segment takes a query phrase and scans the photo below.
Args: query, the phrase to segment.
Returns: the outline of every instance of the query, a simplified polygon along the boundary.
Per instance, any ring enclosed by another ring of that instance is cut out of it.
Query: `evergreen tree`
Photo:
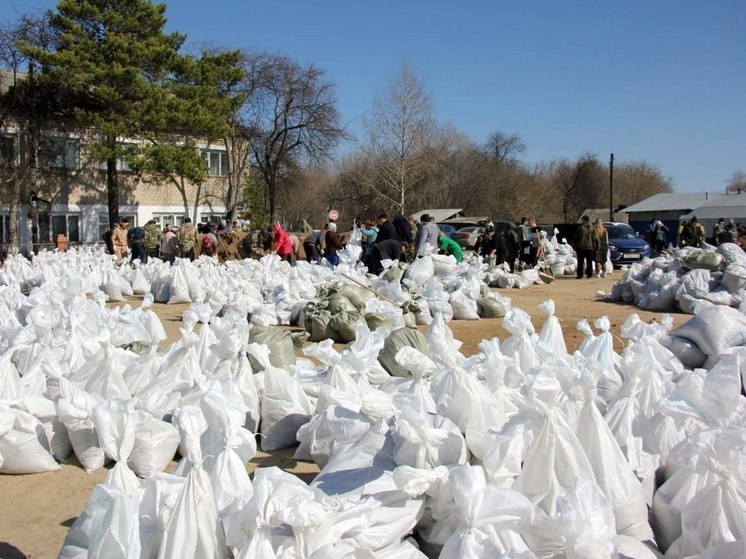
[[[186,37],[179,33],[164,34],[166,6],[145,0],[60,0],[56,11],[49,14],[52,27],[59,33],[60,41],[55,51],[47,52],[29,45],[25,47],[27,55],[40,64],[42,69],[41,79],[50,81],[70,93],[69,98],[75,100],[74,114],[79,123],[97,131],[98,140],[91,150],[93,156],[106,161],[109,221],[113,223],[119,219],[119,187],[116,164],[121,155],[133,155],[119,141],[124,138],[140,138],[163,134],[176,120],[171,112],[186,107],[170,98],[173,78],[186,63],[179,51]]]

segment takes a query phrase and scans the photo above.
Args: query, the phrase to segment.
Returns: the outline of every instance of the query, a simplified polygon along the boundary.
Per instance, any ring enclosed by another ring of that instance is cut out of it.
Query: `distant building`
[[[660,219],[669,229],[669,241],[675,242],[677,229],[679,224],[689,220],[695,216],[704,226],[708,236],[711,235],[713,227],[719,218],[733,218],[737,223],[746,224],[746,193],[709,193],[705,192],[693,193],[673,193],[657,194],[621,210],[629,216],[629,224],[637,231],[644,234],[653,219]]]
[[[106,163],[93,158],[89,148],[94,142],[96,131],[75,126],[65,122],[56,122],[47,127],[43,134],[36,157],[36,179],[29,190],[34,190],[39,198],[50,203],[38,203],[32,212],[31,199],[20,201],[17,226],[20,249],[27,253],[31,247],[32,218],[36,221],[40,245],[52,244],[58,234],[65,234],[72,245],[102,242],[102,234],[110,227],[108,215]],[[187,216],[196,221],[218,221],[226,216],[225,202],[228,185],[228,158],[225,146],[202,143],[197,144],[207,168],[207,178],[202,185],[182,182],[178,176],[142,175],[134,172],[123,157],[116,161],[120,191],[119,202],[119,216],[129,218],[131,226],[142,225],[152,218],[163,227],[168,223],[179,226]],[[25,149],[19,123],[10,119],[0,130],[0,180],[5,184],[12,179],[13,167],[21,161],[21,150]],[[8,243],[10,189],[3,187],[0,191],[0,244]],[[0,92],[13,82],[13,74],[3,71],[0,75]],[[121,143],[138,143],[138,139],[122,138]]]

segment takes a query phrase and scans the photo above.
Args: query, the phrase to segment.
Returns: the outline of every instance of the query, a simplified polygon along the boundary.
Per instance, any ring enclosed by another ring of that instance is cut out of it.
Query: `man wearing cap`
[[[123,260],[128,254],[127,229],[129,225],[129,221],[126,217],[120,220],[118,225],[113,228],[112,233],[112,242],[113,248],[117,261]]]
[[[437,250],[438,246],[439,229],[438,228],[433,217],[429,214],[426,213],[421,216],[422,227],[418,230],[418,234],[415,243],[416,256],[421,257],[427,255],[426,246],[429,244],[432,250]]]

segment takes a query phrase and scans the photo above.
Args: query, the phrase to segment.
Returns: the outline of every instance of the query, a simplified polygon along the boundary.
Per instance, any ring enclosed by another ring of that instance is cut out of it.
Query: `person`
[[[213,223],[207,225],[202,237],[201,242],[200,253],[209,256],[213,256],[217,254],[218,248],[218,241],[216,233],[217,228],[215,224]]]
[[[164,261],[173,264],[175,261],[176,254],[178,253],[178,246],[176,236],[170,223],[167,223],[165,227],[160,244],[160,252]]]
[[[161,233],[155,220],[151,219],[146,224],[144,230],[144,248],[148,257],[158,258],[160,254],[160,249]]]
[[[598,238],[595,229],[591,223],[588,215],[584,215],[580,226],[575,233],[572,244],[576,252],[578,260],[577,271],[577,279],[582,279],[585,269],[585,274],[588,279],[592,278],[595,253],[598,249]]]
[[[238,220],[234,220],[232,223],[231,228],[233,232],[237,232],[241,230],[241,228],[240,224]]]
[[[112,244],[113,252],[116,257],[117,261],[121,261],[127,256],[129,252],[127,240],[127,229],[129,225],[129,221],[127,218],[123,218],[113,229],[112,234]]]
[[[112,255],[115,254],[113,243],[113,237],[114,231],[119,225],[115,223],[114,227],[107,228],[107,230],[103,233],[102,238],[104,242],[105,246],[105,252]]]
[[[723,241],[725,230],[725,221],[722,216],[716,223],[713,228],[713,239],[716,246],[721,244]]]
[[[679,247],[690,246],[693,244],[694,236],[693,224],[689,221],[679,225],[678,237],[678,241],[677,243]]]
[[[293,257],[293,248],[291,239],[288,235],[282,228],[279,223],[276,222],[271,226],[268,229],[272,236],[272,249],[279,257],[292,265],[294,264]]]
[[[536,223],[535,219],[531,218],[526,224],[529,234],[529,251],[525,260],[526,264],[530,267],[535,267],[540,256],[540,230]]]
[[[333,268],[339,264],[338,251],[344,248],[344,247],[337,234],[337,223],[331,222],[327,225],[327,230],[325,238],[325,258]]]
[[[410,243],[412,236],[410,221],[407,217],[400,213],[400,214],[395,217],[393,221],[393,224],[396,231],[398,240],[402,243]]]
[[[186,217],[178,232],[177,239],[179,250],[179,256],[182,258],[187,258],[191,261],[193,261],[195,257],[195,247],[198,241],[197,232],[190,217]]]
[[[690,221],[692,226],[693,235],[692,240],[692,246],[699,247],[705,240],[706,233],[704,227],[698,220],[694,215]]]
[[[442,234],[439,236],[438,245],[442,252],[448,255],[453,255],[457,263],[461,263],[463,256],[463,251],[461,247],[457,242],[450,238]]]
[[[378,229],[377,240],[378,242],[390,239],[398,239],[397,231],[393,224],[389,219],[386,213],[380,213],[378,217]]]
[[[531,233],[527,217],[522,217],[520,223],[517,228],[517,232],[519,243],[519,261],[527,266],[531,257],[531,241],[530,239]]]
[[[651,248],[660,256],[666,247],[666,233],[668,229],[660,220],[656,220],[653,226],[653,229],[651,235]]]
[[[370,270],[372,261],[372,257],[379,230],[372,219],[367,219],[360,228],[360,231],[362,235],[365,248],[365,252],[364,263]]]
[[[227,224],[227,220],[223,219],[220,222],[219,226],[217,229],[217,233],[229,233],[232,231],[229,225]]]
[[[144,247],[145,230],[143,226],[138,226],[129,231],[128,238],[131,248],[130,262],[139,259],[141,263],[146,264],[148,256]]]
[[[608,249],[609,241],[608,232],[605,228],[601,218],[597,218],[594,225],[598,239],[598,249],[595,254],[595,259],[596,277],[606,277],[605,268],[608,257]]]
[[[510,268],[511,273],[514,273],[516,261],[518,258],[520,250],[520,240],[516,226],[513,222],[509,222],[503,236],[505,245],[506,255],[505,255]]]
[[[320,242],[321,230],[313,231],[303,240],[303,247],[307,261],[313,263],[319,263],[321,258],[320,253]]]
[[[728,222],[725,224],[722,238],[722,242],[728,242],[737,243],[739,237],[738,230],[733,218],[729,218]]]
[[[402,256],[402,250],[403,244],[396,239],[388,239],[386,240],[375,243],[371,257],[371,262],[368,268],[368,272],[375,275],[379,275],[383,270],[382,260],[400,260]]]
[[[478,237],[474,248],[474,252],[482,257],[484,262],[490,267],[494,267],[494,259],[496,250],[495,241],[496,236],[494,229],[495,228],[487,227],[483,233]]]
[[[301,222],[301,232],[307,235],[309,235],[313,233],[313,229],[310,225],[306,218],[304,217]]]
[[[421,216],[421,221],[422,225],[418,232],[418,235],[415,241],[415,252],[417,257],[421,257],[427,254],[426,250],[427,244],[431,246],[434,251],[438,246],[438,239],[440,235],[440,231],[437,226],[433,217],[429,214],[426,213]]]

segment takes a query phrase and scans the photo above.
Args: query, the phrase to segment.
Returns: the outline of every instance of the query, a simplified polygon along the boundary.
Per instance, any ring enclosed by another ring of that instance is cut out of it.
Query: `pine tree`
[[[181,33],[164,33],[166,6],[145,0],[60,0],[56,12],[50,13],[51,26],[59,33],[60,42],[55,52],[46,52],[28,45],[25,52],[42,67],[41,79],[48,80],[70,93],[68,98],[75,99],[74,115],[78,122],[97,131],[98,140],[91,150],[93,156],[106,162],[109,221],[113,223],[119,219],[119,186],[117,174],[117,159],[121,156],[134,156],[129,147],[119,143],[122,138],[166,137],[167,130],[178,122],[187,123],[186,117],[174,114],[189,107],[173,97],[174,77],[191,64],[179,51],[185,39]]]

